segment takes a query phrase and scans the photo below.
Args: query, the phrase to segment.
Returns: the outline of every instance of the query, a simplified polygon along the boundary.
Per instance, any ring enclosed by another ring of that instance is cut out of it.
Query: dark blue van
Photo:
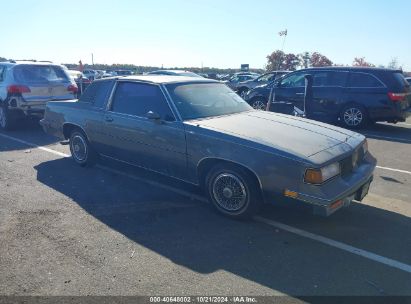
[[[378,68],[350,67],[325,67],[323,68],[312,68],[299,70],[286,75],[280,79],[267,85],[259,86],[248,92],[244,98],[253,107],[261,109],[261,104],[267,104],[272,86],[274,86],[275,101],[281,101],[290,103],[299,109],[303,109],[305,86],[305,75],[311,75],[313,80],[312,97],[306,104],[306,114],[308,118],[329,123],[338,123],[348,128],[355,128],[364,127],[368,122],[384,121],[395,123],[401,121],[405,121],[407,117],[411,115],[411,94],[410,85],[406,80],[401,70],[397,70]]]

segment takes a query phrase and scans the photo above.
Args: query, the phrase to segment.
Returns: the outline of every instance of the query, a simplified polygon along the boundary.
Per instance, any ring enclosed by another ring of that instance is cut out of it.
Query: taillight
[[[405,99],[407,95],[406,93],[395,93],[389,92],[388,95],[391,101],[396,102],[402,101],[405,100]]]
[[[70,84],[67,88],[68,91],[74,93],[72,94],[76,94],[78,91],[78,87],[76,85]]]
[[[21,85],[11,85],[7,87],[7,92],[10,94],[15,94],[28,93],[32,91],[29,88],[29,87]]]

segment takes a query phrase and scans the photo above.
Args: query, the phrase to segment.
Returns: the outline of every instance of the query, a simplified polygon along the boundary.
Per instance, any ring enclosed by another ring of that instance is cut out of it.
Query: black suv
[[[274,86],[273,93],[276,102],[280,101],[289,103],[302,110],[304,107],[305,75],[311,75],[313,79],[312,96],[306,103],[306,116],[311,119],[332,123],[341,123],[344,127],[357,128],[365,126],[368,122],[385,121],[395,123],[399,121],[405,121],[407,117],[411,115],[411,94],[410,85],[405,79],[401,70],[384,69],[380,68],[348,67],[329,67],[325,68],[313,68],[296,71],[288,74],[276,81],[266,85],[258,87],[248,92],[245,96],[245,100],[252,106],[267,102],[272,87]]]

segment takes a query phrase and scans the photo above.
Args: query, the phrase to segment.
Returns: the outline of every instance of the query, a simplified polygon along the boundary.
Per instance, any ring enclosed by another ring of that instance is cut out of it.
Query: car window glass
[[[349,74],[347,72],[325,71],[321,71],[319,72],[315,72],[313,76],[313,86],[337,86],[341,87],[345,86],[347,74]]]
[[[96,81],[91,84],[87,87],[85,91],[82,95],[79,100],[81,102],[88,102],[92,103],[95,107],[100,108],[104,108],[111,92],[113,84],[113,81]]]
[[[362,87],[366,88],[375,87],[383,87],[383,84],[378,80],[376,78],[369,74],[363,73],[351,73],[350,78],[350,80],[348,86],[351,87]]]
[[[69,79],[68,75],[64,72],[62,68],[55,66],[26,65],[22,65],[20,66],[16,66],[13,73],[16,81],[23,83],[56,82],[64,81],[68,81]]]
[[[175,121],[174,117],[160,88],[156,85],[126,82],[119,82],[113,98],[112,111],[142,117],[146,117],[146,114],[150,111],[160,114],[161,119],[168,121]]]
[[[268,75],[264,75],[260,77],[259,77],[257,81],[261,82],[265,82],[270,81],[273,79],[274,75],[272,74],[266,74]]]
[[[300,87],[305,86],[305,80],[304,75],[306,74],[301,73],[297,73],[287,77],[282,80],[281,85],[283,87]]]
[[[4,75],[5,67],[4,66],[0,66],[0,81],[1,83],[4,79]]]
[[[403,74],[398,72],[395,73],[393,73],[393,75],[396,80],[400,85],[401,87],[406,86],[410,85],[409,84],[409,79],[407,83],[407,81]]]
[[[179,83],[175,84],[170,84],[166,85],[168,91],[182,118],[186,120],[225,115],[234,113],[238,113],[252,110],[252,107],[239,96],[225,85],[220,83]]]

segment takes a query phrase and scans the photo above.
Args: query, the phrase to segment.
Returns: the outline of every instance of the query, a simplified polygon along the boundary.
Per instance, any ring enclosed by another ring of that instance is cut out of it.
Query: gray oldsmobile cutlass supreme
[[[130,76],[95,81],[78,101],[48,102],[42,124],[46,132],[68,140],[74,161],[82,166],[93,164],[100,155],[125,162],[204,187],[213,205],[223,214],[236,218],[246,217],[255,213],[262,202],[275,203],[286,198],[312,205],[315,213],[328,215],[341,208],[349,205],[352,200],[362,200],[368,191],[377,162],[368,151],[365,137],[355,132],[310,120],[274,113],[254,110],[228,87],[216,81],[206,79],[169,76]]]

